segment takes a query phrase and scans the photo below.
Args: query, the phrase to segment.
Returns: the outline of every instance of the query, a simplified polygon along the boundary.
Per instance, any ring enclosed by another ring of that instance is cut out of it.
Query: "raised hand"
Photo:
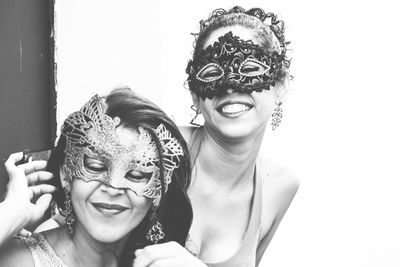
[[[23,158],[23,152],[11,154],[4,165],[9,176],[9,180],[5,200],[1,203],[2,207],[1,211],[7,214],[1,214],[1,218],[8,218],[7,222],[11,223],[8,234],[14,234],[20,231],[25,227],[34,223],[41,219],[49,206],[52,198],[51,193],[57,189],[53,186],[48,184],[40,184],[53,178],[53,174],[44,170],[48,162],[44,161],[33,161],[16,166],[18,165],[15,164]],[[31,202],[32,200],[37,198],[36,203]]]

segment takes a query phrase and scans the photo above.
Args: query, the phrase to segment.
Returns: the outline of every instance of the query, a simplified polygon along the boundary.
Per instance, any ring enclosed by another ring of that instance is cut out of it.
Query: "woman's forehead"
[[[225,35],[226,33],[231,32],[232,32],[233,36],[237,36],[241,39],[246,41],[248,40],[252,40],[254,44],[259,44],[259,43],[256,39],[254,33],[254,31],[243,26],[239,25],[235,25],[233,26],[229,26],[217,29],[211,32],[208,37],[205,41],[204,44],[203,49],[207,48],[209,45],[213,45],[215,43],[214,42],[218,41],[218,38]]]
[[[119,138],[119,143],[123,146],[127,148],[131,147],[134,144],[139,140],[139,132],[135,129],[126,127],[122,125],[120,125],[115,129],[117,137]]]

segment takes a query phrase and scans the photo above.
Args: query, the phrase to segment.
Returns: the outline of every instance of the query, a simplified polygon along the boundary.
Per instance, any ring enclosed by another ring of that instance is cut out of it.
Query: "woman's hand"
[[[51,193],[57,190],[54,186],[46,184],[37,184],[49,180],[53,177],[53,174],[44,170],[47,164],[46,161],[33,161],[16,166],[16,163],[23,158],[23,152],[11,154],[4,165],[9,176],[9,181],[5,199],[1,204],[0,215],[1,218],[8,218],[5,226],[2,221],[2,227],[6,226],[9,235],[17,233],[25,227],[34,223],[41,219],[49,206],[52,198]],[[36,203],[30,201],[37,198]],[[0,241],[2,236],[0,232]]]
[[[166,243],[153,245],[148,246],[143,249],[136,250],[135,255],[136,257],[134,261],[133,267],[205,267],[207,266],[194,256],[183,247],[176,242],[170,242]]]

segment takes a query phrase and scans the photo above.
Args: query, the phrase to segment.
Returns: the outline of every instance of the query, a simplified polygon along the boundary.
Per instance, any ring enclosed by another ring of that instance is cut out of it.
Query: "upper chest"
[[[225,259],[234,254],[240,247],[248,231],[251,221],[254,204],[254,185],[251,183],[238,190],[229,191],[217,189],[209,191],[196,188],[190,188],[188,192],[193,208],[194,214],[192,226],[190,230],[189,249],[197,254],[201,259],[210,261],[212,262],[216,260]],[[204,184],[196,186],[206,186]]]
[[[188,245],[190,250],[199,256],[199,258],[212,262],[221,260],[227,258],[236,252],[240,247],[246,233],[247,227],[250,221],[251,205],[251,200],[246,203],[238,203],[234,201],[221,201],[220,198],[203,198],[195,197],[192,202],[194,213],[193,222],[189,234],[189,240]]]
[[[260,180],[260,178],[254,185],[233,196],[229,196],[217,193],[208,195],[202,194],[193,189],[189,189],[189,196],[193,206],[194,214],[193,223],[190,232],[189,249],[197,253],[202,260],[212,259],[208,262],[215,262],[215,260],[226,259],[235,254],[245,246],[257,244],[260,239],[267,234],[274,222],[280,209],[280,191],[275,182],[271,179]],[[253,240],[249,243],[243,244],[246,238]]]

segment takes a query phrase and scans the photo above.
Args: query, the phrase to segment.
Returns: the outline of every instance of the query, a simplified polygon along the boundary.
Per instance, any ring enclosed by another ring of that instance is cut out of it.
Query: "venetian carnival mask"
[[[96,95],[85,104],[81,110],[70,115],[65,121],[61,133],[66,137],[65,160],[65,167],[66,177],[70,183],[75,179],[81,179],[86,182],[93,181],[98,181],[117,189],[129,189],[137,195],[159,200],[162,192],[160,169],[160,156],[157,150],[156,144],[151,135],[146,129],[138,126],[138,139],[130,147],[122,146],[116,133],[117,123],[109,116],[105,114],[106,104],[103,99]],[[183,150],[177,139],[170,133],[164,125],[162,123],[154,130],[161,144],[164,170],[165,193],[171,181],[173,170],[178,168],[180,159],[184,154]],[[91,158],[102,162],[107,169],[99,174],[88,171],[85,166],[85,158]],[[150,178],[143,181],[130,180],[125,174],[133,170],[149,174]]]
[[[204,49],[194,55],[193,60],[189,62],[187,69],[189,89],[204,100],[207,98],[211,99],[216,96],[220,96],[226,93],[226,89],[231,89],[236,92],[246,93],[250,93],[254,91],[269,90],[271,86],[275,86],[275,82],[279,80],[284,67],[285,53],[274,50],[271,52],[266,50],[255,44],[250,40],[245,41],[234,35],[230,31],[226,34],[218,38],[218,41]]]

